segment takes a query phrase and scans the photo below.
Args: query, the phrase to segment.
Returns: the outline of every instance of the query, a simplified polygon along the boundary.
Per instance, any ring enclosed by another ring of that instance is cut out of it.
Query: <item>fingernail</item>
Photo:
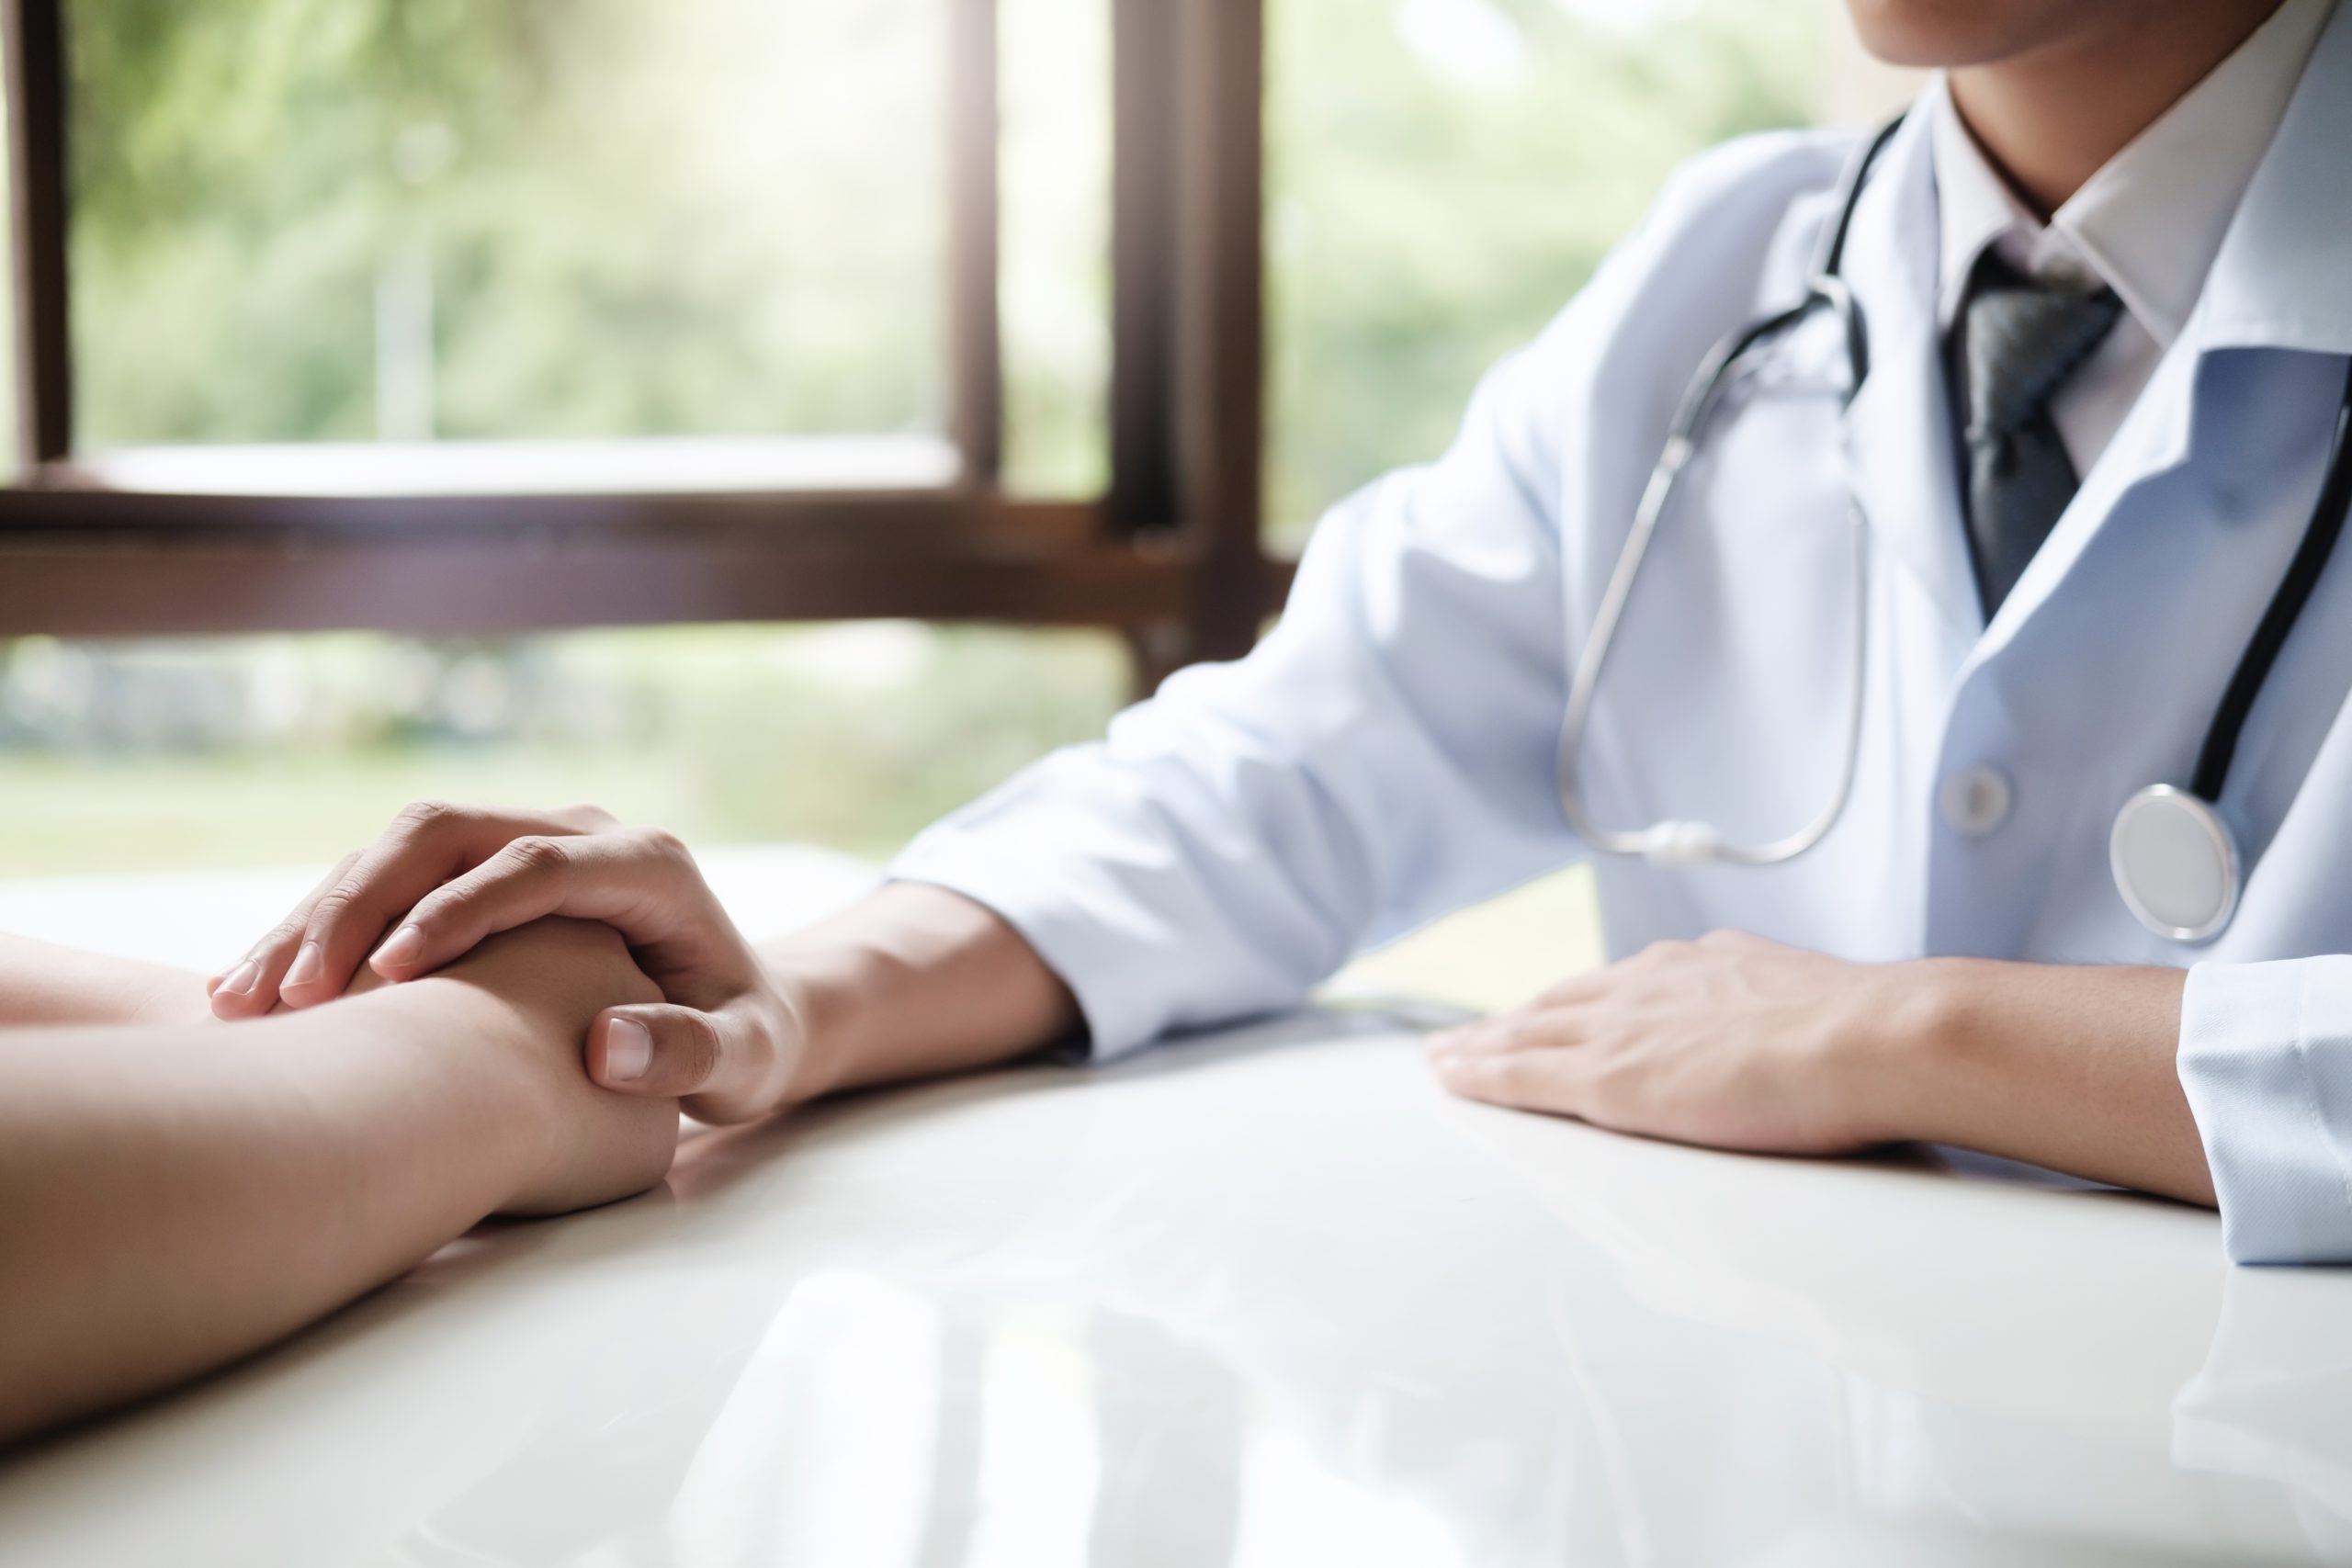
[[[642,1023],[626,1017],[613,1019],[607,1025],[605,1079],[609,1083],[633,1082],[643,1077],[650,1066],[652,1054],[652,1041],[650,1032]]]
[[[281,987],[300,987],[317,979],[323,971],[323,958],[317,942],[304,942],[281,982]]]
[[[424,933],[415,925],[402,925],[379,947],[371,962],[379,969],[388,966],[398,967],[407,964],[416,958],[424,945]]]
[[[237,994],[249,994],[257,982],[261,972],[259,963],[250,958],[241,962],[221,982],[220,990]]]

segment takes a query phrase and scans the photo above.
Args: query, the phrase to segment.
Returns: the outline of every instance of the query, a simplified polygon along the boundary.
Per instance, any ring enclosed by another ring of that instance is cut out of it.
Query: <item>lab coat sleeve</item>
[[[1456,441],[1436,463],[1380,479],[1329,513],[1315,530],[1279,624],[1246,660],[1182,671],[1153,698],[1117,717],[1103,743],[1060,751],[918,838],[893,866],[894,876],[956,889],[1005,918],[1074,991],[1097,1057],[1117,1055],[1166,1032],[1290,1008],[1357,951],[1571,861],[1578,852],[1556,797],[1556,750],[1571,650],[1566,604],[1589,603],[1618,545],[1686,380],[1717,334],[1747,311],[1797,194],[1829,183],[1843,150],[1838,139],[1781,134],[1736,142],[1685,165],[1640,227],[1534,344],[1498,366],[1479,385]]]
[[[2236,1263],[2352,1262],[2352,956],[2323,956],[2266,963],[2199,964],[2189,972],[2184,997],[2177,1068],[2205,1148],[2219,1201],[2225,1250]]]
[[[1114,721],[1104,742],[1059,751],[918,838],[891,868],[896,877],[948,886],[990,908],[1015,928],[1076,994],[1097,1058],[1123,1053],[1167,1031],[1291,1007],[1357,949],[1568,861],[1575,852],[1552,791],[1554,745],[1563,700],[1560,584],[1537,357],[1504,367],[1484,385],[1458,444],[1433,468],[1390,475],[1325,516],[1313,536],[1279,624],[1246,660],[1187,669]]]

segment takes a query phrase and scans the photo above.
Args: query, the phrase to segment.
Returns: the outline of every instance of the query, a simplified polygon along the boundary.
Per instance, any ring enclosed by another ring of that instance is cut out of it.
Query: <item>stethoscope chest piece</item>
[[[2233,837],[2211,804],[2192,792],[2160,784],[2136,792],[2118,813],[2110,835],[2110,866],[2119,893],[2132,913],[2154,933],[2178,942],[2196,943],[2211,940],[2229,923],[2239,894],[2239,861]]]

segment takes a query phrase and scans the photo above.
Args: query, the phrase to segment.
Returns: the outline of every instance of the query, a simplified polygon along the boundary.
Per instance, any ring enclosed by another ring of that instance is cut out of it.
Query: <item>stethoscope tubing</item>
[[[1559,747],[1560,801],[1570,826],[1583,841],[1605,853],[1675,864],[1713,861],[1754,867],[1774,865],[1798,857],[1819,843],[1843,814],[1857,782],[1866,693],[1870,627],[1870,523],[1859,502],[1849,498],[1849,508],[1856,609],[1852,630],[1853,675],[1849,682],[1843,763],[1828,801],[1810,822],[1781,839],[1754,846],[1728,842],[1702,823],[1668,819],[1643,829],[1617,830],[1600,827],[1585,811],[1575,769],[1595,694],[1624,610],[1677,471],[1695,449],[1686,441],[1680,453],[1654,474],[1596,614],[1571,686]]]
[[[1679,406],[1577,658],[1559,739],[1556,765],[1559,800],[1569,825],[1584,842],[1603,853],[1674,865],[1717,862],[1759,868],[1795,859],[1818,844],[1844,814],[1858,779],[1870,645],[1870,522],[1858,498],[1848,495],[1854,584],[1852,664],[1842,765],[1827,803],[1810,821],[1782,838],[1753,846],[1728,841],[1704,822],[1668,819],[1633,830],[1610,829],[1594,821],[1585,808],[1576,773],[1592,703],[1640,570],[1679,476],[1698,453],[1705,424],[1746,355],[1826,308],[1841,323],[1850,370],[1840,404],[1849,403],[1868,372],[1867,335],[1859,308],[1839,274],[1844,243],[1867,173],[1902,122],[1899,116],[1880,130],[1850,161],[1838,187],[1838,216],[1824,235],[1803,301],[1729,334],[1707,355]]]
[[[2213,806],[2221,799],[2245,724],[2269,673],[2323,574],[2352,509],[2352,365],[2347,365],[2346,379],[2331,437],[2329,458],[2312,517],[2298,549],[2238,662],[2200,750],[2190,787],[2191,793]]]

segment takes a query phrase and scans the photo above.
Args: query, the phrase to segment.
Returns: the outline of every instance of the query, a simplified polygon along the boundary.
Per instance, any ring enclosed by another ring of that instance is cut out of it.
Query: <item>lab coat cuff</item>
[[[1091,919],[1069,882],[1008,851],[1002,837],[971,833],[951,825],[935,827],[918,837],[887,869],[888,879],[940,886],[980,904],[1007,922],[1071,991],[1081,1015],[1083,1035],[1070,1043],[1069,1055],[1080,1060],[1104,1060],[1137,1050],[1158,1032],[1146,987],[1132,973],[1133,958],[1110,936],[1107,923]]]
[[[2352,957],[2328,956],[2257,964],[2197,965],[2189,973],[2184,995],[2177,1068],[2205,1149],[2221,1211],[2224,1247],[2233,1262],[2300,1264],[2352,1261]]]

